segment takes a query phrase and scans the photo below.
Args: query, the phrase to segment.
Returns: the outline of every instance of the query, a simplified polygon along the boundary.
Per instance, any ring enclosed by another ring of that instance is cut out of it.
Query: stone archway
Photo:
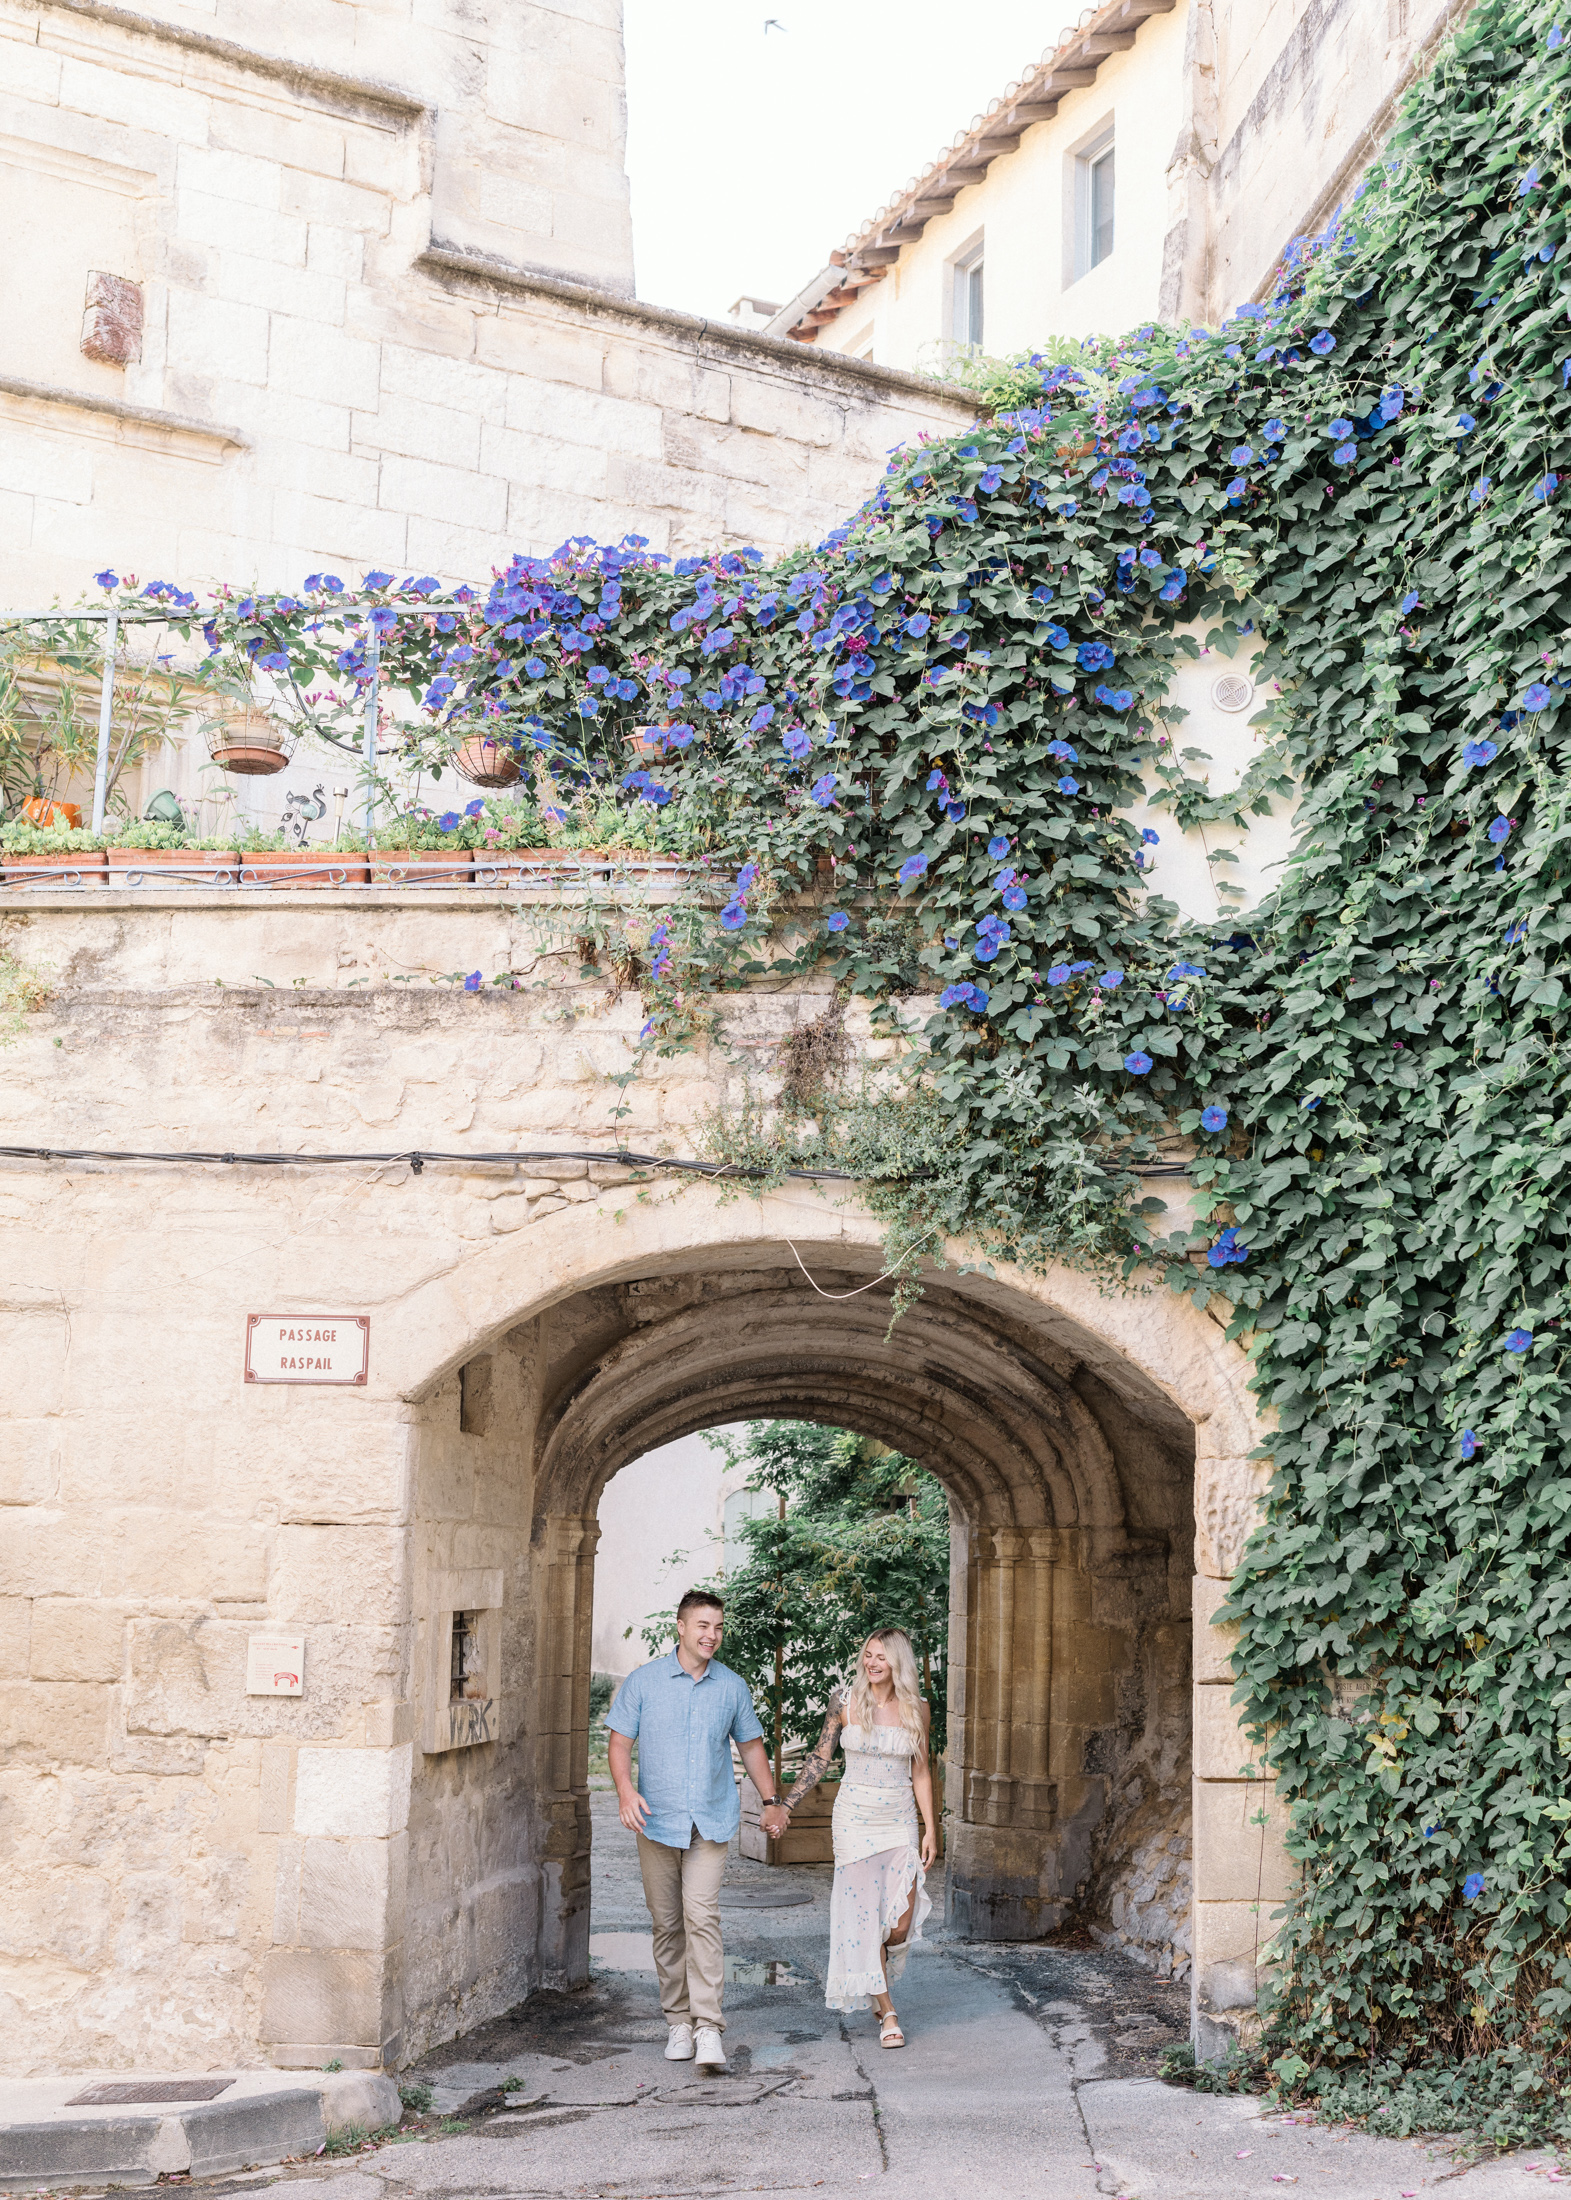
[[[761,1414],[856,1426],[920,1458],[950,1489],[954,1532],[949,1788],[952,1921],[971,1938],[1033,1938],[1091,1906],[1138,1941],[1173,1890],[1151,1863],[1174,1855],[1189,1820],[1189,1611],[1209,1616],[1259,1488],[1241,1355],[1203,1315],[1165,1291],[1108,1295],[1085,1277],[934,1273],[919,1304],[889,1334],[887,1289],[860,1290],[879,1270],[878,1230],[856,1208],[789,1193],[755,1201],[692,1186],[628,1208],[602,1197],[474,1254],[399,1310],[413,1360],[428,1354],[440,1364],[426,1379],[409,1366],[419,1486],[446,1487],[464,1454],[492,1456],[497,1518],[450,1518],[417,1500],[411,1585],[416,1629],[431,1639],[415,1661],[415,1751],[403,2012],[405,2054],[475,2021],[537,1984],[573,1985],[588,1975],[588,1652],[598,1498],[611,1477],[639,1453],[701,1427]],[[1197,2016],[1241,2004],[1239,1952],[1262,1937],[1251,1903],[1258,1878],[1233,1829],[1241,1755],[1219,1655],[1202,1634],[1198,1783],[1229,1790],[1198,1801]],[[495,1748],[429,1748],[437,1708],[419,1690],[443,1686],[442,1614],[460,1600],[494,1603],[501,1707]],[[422,1920],[438,1945],[472,1952],[463,1976],[424,1962]]]

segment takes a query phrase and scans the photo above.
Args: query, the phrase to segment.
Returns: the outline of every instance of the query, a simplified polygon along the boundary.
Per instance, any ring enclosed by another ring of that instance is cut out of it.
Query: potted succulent
[[[240,838],[238,848],[239,884],[244,887],[281,887],[304,890],[365,884],[368,873],[367,857],[361,849],[336,850],[312,845],[301,846],[282,831],[264,833],[253,828]]]
[[[507,887],[540,883],[543,876],[562,866],[560,853],[549,844],[544,816],[532,799],[507,804],[487,800],[477,824],[474,863],[475,882],[485,886]]]
[[[0,860],[7,883],[31,883],[43,888],[101,885],[107,876],[103,837],[62,822],[40,825],[24,817],[0,827]]]
[[[237,881],[238,861],[233,834],[216,839],[199,839],[171,822],[144,819],[126,821],[106,846],[110,886],[233,886]]]

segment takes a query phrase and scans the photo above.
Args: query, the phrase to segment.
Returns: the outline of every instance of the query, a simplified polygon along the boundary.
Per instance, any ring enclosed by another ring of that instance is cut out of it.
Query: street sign
[[[367,1383],[370,1317],[358,1316],[253,1314],[248,1317],[244,1382],[363,1386]]]

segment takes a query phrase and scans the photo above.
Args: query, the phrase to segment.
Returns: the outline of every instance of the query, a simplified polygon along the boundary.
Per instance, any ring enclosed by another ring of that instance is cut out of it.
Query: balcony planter
[[[6,883],[42,891],[66,890],[102,886],[107,876],[105,851],[101,848],[44,852],[23,852],[6,848],[0,858]]]
[[[522,767],[512,744],[487,736],[472,736],[461,744],[453,758],[454,767],[463,778],[475,785],[487,788],[502,788],[516,783],[522,775]]]
[[[363,851],[356,849],[338,851],[307,847],[303,850],[252,850],[239,852],[239,884],[243,887],[297,890],[328,889],[366,884],[369,864]]]
[[[474,851],[462,846],[440,849],[376,849],[370,855],[370,880],[373,885],[424,888],[466,886],[472,883]]]
[[[135,847],[116,843],[107,849],[108,883],[111,888],[230,887],[237,885],[240,857],[234,849],[216,850],[188,847]]]

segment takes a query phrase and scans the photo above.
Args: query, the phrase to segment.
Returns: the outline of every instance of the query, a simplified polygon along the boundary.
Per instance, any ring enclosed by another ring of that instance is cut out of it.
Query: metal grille
[[[65,2106],[160,2104],[209,2101],[219,2096],[236,2082],[232,2077],[181,2080],[108,2082],[89,2087],[66,2101]]]
[[[463,1701],[469,1693],[467,1684],[479,1667],[478,1614],[458,1611],[453,1613],[450,1670],[450,1701]]]

